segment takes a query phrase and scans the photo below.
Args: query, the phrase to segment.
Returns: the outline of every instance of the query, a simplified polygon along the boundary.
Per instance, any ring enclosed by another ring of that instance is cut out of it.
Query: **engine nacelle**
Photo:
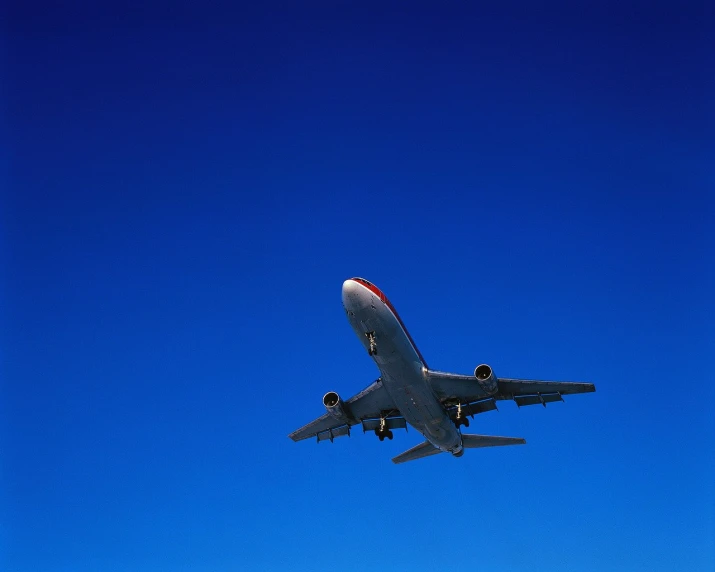
[[[480,386],[488,395],[492,395],[496,393],[498,389],[497,379],[493,372],[492,368],[486,364],[481,364],[475,368],[474,374]]]
[[[332,391],[325,394],[323,398],[323,403],[330,415],[337,419],[345,419],[346,417],[343,401],[337,393]]]

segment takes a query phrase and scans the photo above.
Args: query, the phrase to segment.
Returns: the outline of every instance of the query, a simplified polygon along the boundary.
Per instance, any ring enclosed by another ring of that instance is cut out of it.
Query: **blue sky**
[[[269,3],[256,7],[241,3],[128,6],[84,4],[8,5],[3,33],[3,190],[1,195],[0,568],[10,571],[159,570],[423,570],[459,566],[484,570],[712,570],[715,565],[713,313],[713,12],[700,3],[604,2],[480,6],[472,3]],[[389,458],[421,441],[414,430],[383,444],[367,433],[327,444],[293,443],[286,434],[322,413],[321,395],[332,389],[349,398],[378,376],[343,315],[339,287],[350,276],[365,276],[388,294],[431,367],[467,373],[484,361],[500,376],[592,381],[598,391],[544,408],[507,404],[474,420],[470,432],[526,437],[527,446],[467,452],[462,459],[439,456],[395,467]]]

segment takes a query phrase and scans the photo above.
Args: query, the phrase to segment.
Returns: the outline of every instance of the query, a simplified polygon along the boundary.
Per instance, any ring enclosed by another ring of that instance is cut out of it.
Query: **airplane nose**
[[[354,280],[348,279],[343,283],[342,288],[342,301],[343,305],[347,310],[352,305],[356,298],[356,294],[359,287]]]
[[[344,308],[348,311],[356,313],[361,311],[369,302],[369,296],[366,296],[366,290],[363,286],[353,279],[349,279],[343,283],[342,292],[342,300]]]
[[[342,293],[342,300],[344,308],[349,312],[357,314],[370,305],[370,294],[367,289],[356,280],[354,279],[350,279],[343,282]]]

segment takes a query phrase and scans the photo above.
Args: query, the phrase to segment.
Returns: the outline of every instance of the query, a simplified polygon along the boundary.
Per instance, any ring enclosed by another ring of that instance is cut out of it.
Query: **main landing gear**
[[[454,420],[455,425],[458,430],[463,424],[465,427],[469,427],[469,420],[462,412],[462,407],[460,402],[457,407],[457,414]]]
[[[386,438],[393,440],[393,434],[391,430],[387,427],[385,418],[380,418],[380,427],[375,429],[375,433],[381,442]]]
[[[375,333],[374,331],[370,331],[365,333],[365,335],[368,339],[369,343],[369,347],[368,352],[370,357],[377,354],[377,347]]]

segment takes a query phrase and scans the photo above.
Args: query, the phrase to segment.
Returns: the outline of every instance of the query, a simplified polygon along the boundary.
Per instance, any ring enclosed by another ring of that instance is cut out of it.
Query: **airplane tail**
[[[514,445],[526,443],[525,439],[521,438],[505,437],[481,435],[462,434],[463,449],[468,449],[499,446]],[[437,454],[443,451],[433,446],[428,440],[418,445],[393,458],[393,463],[398,464],[418,459]]]

